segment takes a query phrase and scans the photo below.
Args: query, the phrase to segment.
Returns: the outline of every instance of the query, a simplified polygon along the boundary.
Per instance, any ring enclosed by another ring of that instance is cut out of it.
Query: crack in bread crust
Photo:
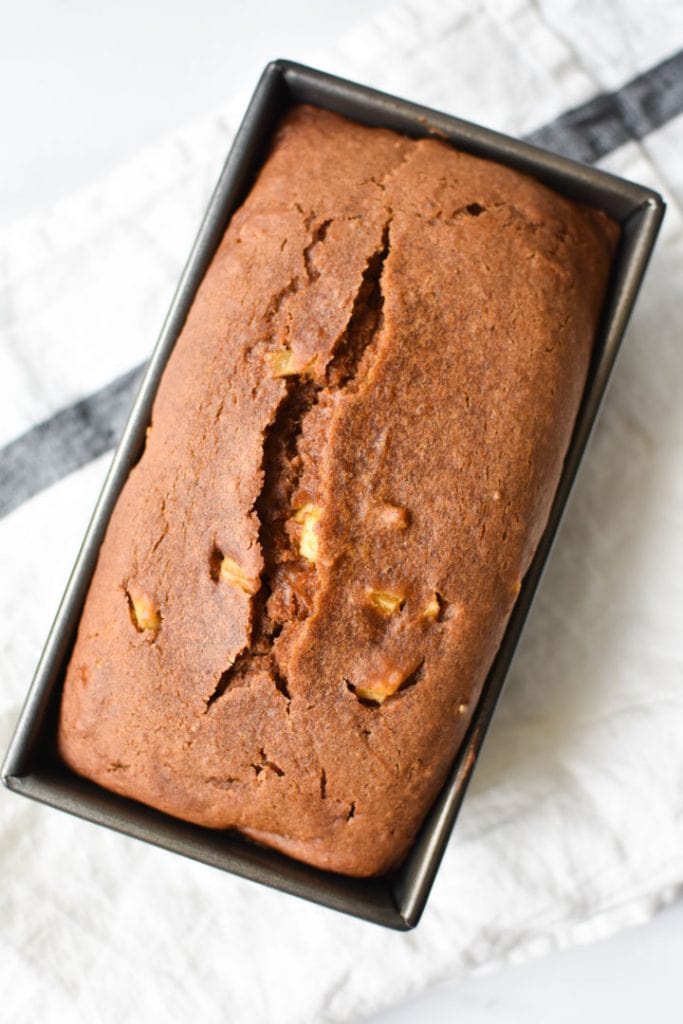
[[[391,214],[389,213],[378,245],[368,258],[354,300],[350,319],[325,368],[322,382],[296,375],[287,380],[285,393],[265,434],[263,449],[263,485],[254,507],[259,520],[259,540],[264,564],[258,592],[253,596],[250,642],[222,674],[206,703],[207,712],[233,684],[245,685],[252,674],[268,672],[278,690],[289,704],[291,697],[286,676],[274,652],[274,644],[286,626],[305,620],[314,604],[315,566],[297,551],[291,524],[301,483],[315,472],[310,456],[301,456],[299,443],[309,417],[342,391],[353,391],[367,371],[381,329],[383,300],[381,280],[385,263],[389,255]],[[311,251],[322,244],[332,220],[325,220],[316,230],[304,253],[307,267],[311,266]],[[286,296],[296,290],[291,288],[278,294],[275,308],[279,311]],[[315,280],[314,272],[309,271],[309,280]],[[323,457],[320,451],[315,462]],[[320,499],[313,494],[313,503]]]

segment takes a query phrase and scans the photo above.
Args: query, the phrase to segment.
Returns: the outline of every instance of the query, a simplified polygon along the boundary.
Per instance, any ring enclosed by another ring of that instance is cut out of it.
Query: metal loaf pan
[[[3,767],[3,781],[12,790],[97,823],[233,873],[388,927],[406,931],[418,923],[480,750],[591,429],[664,212],[662,198],[650,190],[463,121],[285,60],[267,65],[238,132],[204,218],[106,480],[37,669]],[[501,646],[452,769],[401,869],[387,876],[362,881],[320,871],[259,846],[232,832],[217,832],[188,824],[109,792],[72,774],[58,759],[55,745],[56,723],[64,673],[84,601],[111,511],[126,477],[141,453],[153,399],[163,370],[199,284],[235,208],[244,197],[268,149],[275,124],[287,107],[300,101],[327,108],[364,124],[387,127],[414,137],[436,135],[469,152],[515,167],[536,177],[560,193],[605,210],[622,225],[623,237],[616,259],[585,393],[548,524],[524,582]]]

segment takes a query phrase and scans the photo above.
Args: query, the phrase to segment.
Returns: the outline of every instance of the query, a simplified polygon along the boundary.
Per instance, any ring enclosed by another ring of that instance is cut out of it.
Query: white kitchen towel
[[[11,1021],[180,1022],[271,1024],[358,1020],[438,980],[596,938],[645,919],[683,890],[683,360],[680,295],[683,278],[683,20],[679,4],[627,2],[428,2],[395,5],[311,63],[517,135],[530,135],[662,191],[669,205],[663,231],[598,424],[470,791],[421,923],[413,934],[392,933],[241,880],[2,792],[0,796],[0,977],[4,1018]],[[140,364],[149,352],[246,97],[239,98],[118,170],[99,186],[5,232],[0,244],[0,499],[2,686],[0,694],[0,748],[6,744],[93,504]]]

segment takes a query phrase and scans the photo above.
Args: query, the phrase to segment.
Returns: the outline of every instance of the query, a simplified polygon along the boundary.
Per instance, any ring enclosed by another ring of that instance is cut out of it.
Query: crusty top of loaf
[[[254,187],[231,221],[202,283],[158,389],[145,451],[122,490],[101,550],[66,679],[60,726],[60,750],[72,768],[115,791],[212,828],[233,827],[321,867],[359,875],[385,871],[404,856],[458,748],[549,511],[582,391],[617,232],[605,214],[579,207],[520,173],[429,139],[414,141],[385,130],[364,127],[318,109],[301,105],[284,117]]]

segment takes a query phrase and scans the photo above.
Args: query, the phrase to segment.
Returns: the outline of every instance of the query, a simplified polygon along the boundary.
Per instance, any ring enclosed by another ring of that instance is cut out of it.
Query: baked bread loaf
[[[385,872],[404,858],[453,761],[549,512],[582,392],[618,229],[604,214],[573,204],[525,175],[430,139],[414,141],[387,130],[364,127],[322,110],[301,106],[287,113],[247,200],[234,215],[201,285],[159,387],[144,453],[122,490],[103,543],[66,677],[59,730],[60,754],[75,771],[114,791],[195,823],[240,832],[311,864],[360,877]]]

